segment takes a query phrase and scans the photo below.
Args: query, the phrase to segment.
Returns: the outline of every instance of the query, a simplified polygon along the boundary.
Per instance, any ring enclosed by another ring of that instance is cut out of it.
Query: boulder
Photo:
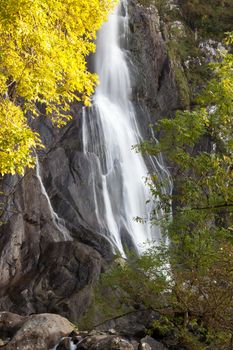
[[[132,344],[127,340],[119,336],[103,334],[97,334],[95,335],[89,336],[84,339],[77,347],[77,350],[134,350],[134,348]]]
[[[20,328],[25,321],[26,319],[27,318],[13,313],[7,312],[1,312],[0,315],[0,338],[6,338],[8,339],[13,337],[13,336]]]
[[[62,336],[69,335],[67,334],[71,333],[74,327],[68,320],[58,315],[52,314],[42,314],[34,315],[23,317],[9,313],[4,312],[0,314],[0,333],[11,330],[11,339],[9,339],[6,345],[2,347],[5,350],[48,350],[54,346]]]

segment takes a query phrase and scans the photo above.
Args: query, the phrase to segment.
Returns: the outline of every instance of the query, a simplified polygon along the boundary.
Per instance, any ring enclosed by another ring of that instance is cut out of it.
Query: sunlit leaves
[[[30,129],[27,124],[27,121],[21,109],[8,100],[4,100],[0,102],[0,126],[1,124],[0,133],[0,168],[2,174],[9,173],[13,174],[17,172],[18,173],[23,174],[25,166],[32,167],[34,164],[34,159],[30,151],[40,145],[39,136]]]
[[[61,126],[70,119],[69,110],[69,103],[75,100],[81,101],[86,105],[90,105],[90,98],[97,82],[97,75],[90,73],[87,69],[86,59],[89,54],[95,51],[95,45],[93,41],[96,37],[96,33],[112,8],[116,4],[116,0],[66,0],[62,1],[56,0],[2,0],[0,10],[0,101],[8,100],[17,106],[19,97],[21,108],[25,116],[30,111],[31,115],[37,116],[38,112],[35,102],[43,103],[46,107],[46,112],[57,126]],[[15,111],[11,107],[8,111],[9,118],[13,120]],[[10,167],[6,169],[0,167],[0,173],[12,172]],[[3,119],[5,114],[4,110],[0,118]],[[25,141],[25,146],[32,144]],[[15,118],[19,118],[17,112]],[[4,136],[8,135],[4,130]],[[14,171],[20,170],[16,167]]]

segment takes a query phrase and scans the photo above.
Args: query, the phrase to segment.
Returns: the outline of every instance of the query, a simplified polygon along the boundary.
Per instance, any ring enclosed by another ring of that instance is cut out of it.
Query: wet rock
[[[142,341],[139,345],[138,350],[152,350],[151,346],[147,343],[143,342]]]
[[[65,339],[61,340],[59,344],[56,348],[56,350],[70,350],[71,343],[71,339],[69,338],[63,338]]]

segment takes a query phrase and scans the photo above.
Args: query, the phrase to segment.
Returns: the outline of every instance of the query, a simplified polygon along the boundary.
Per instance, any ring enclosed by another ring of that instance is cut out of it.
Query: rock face
[[[7,339],[1,349],[8,350],[39,350],[52,348],[58,341],[60,337],[68,335],[73,331],[73,325],[66,319],[58,315],[50,314],[46,314],[34,315],[26,317],[21,317],[15,314],[3,312],[0,315],[0,338]]]
[[[96,250],[81,243],[75,242],[51,242],[41,254],[37,262],[37,266],[25,273],[10,282],[6,288],[2,288],[2,308],[8,308],[12,311],[23,313],[54,312],[60,312],[76,322],[78,316],[84,312],[90,300],[90,288],[98,279],[103,262],[101,256]]]
[[[95,283],[106,261],[110,261],[113,255],[110,243],[103,233],[98,231],[96,223],[96,216],[93,199],[90,195],[90,189],[93,183],[92,165],[98,161],[94,158],[87,161],[83,154],[81,139],[81,106],[72,106],[72,113],[77,117],[62,130],[55,130],[47,120],[34,120],[34,127],[41,135],[47,151],[40,151],[39,157],[40,169],[27,171],[24,177],[6,177],[1,184],[3,209],[2,222],[0,229],[0,309],[27,315],[31,313],[50,312],[58,312],[76,323],[88,304],[91,286]],[[130,27],[129,51],[133,60],[132,72],[133,82],[133,99],[144,136],[149,135],[148,124],[164,115],[170,115],[179,104],[179,98],[167,55],[161,22],[155,7],[144,8],[134,0],[129,3]],[[88,224],[83,215],[89,212]]]
[[[166,29],[164,24],[159,15],[155,6],[143,7],[137,0],[131,0],[129,4],[129,24],[131,33],[129,43],[129,49],[131,53],[131,58],[133,63],[132,68],[134,105],[136,106],[140,121],[140,126],[144,128],[144,135],[148,130],[148,120],[153,123],[157,120],[164,116],[168,117],[174,114],[174,111],[179,107],[181,102],[176,82],[167,53],[166,42]]]

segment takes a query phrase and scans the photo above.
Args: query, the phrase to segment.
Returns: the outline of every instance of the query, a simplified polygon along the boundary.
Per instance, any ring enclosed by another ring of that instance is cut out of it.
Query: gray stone
[[[127,340],[123,338],[118,336],[114,336],[103,334],[93,336],[89,336],[82,341],[77,347],[77,350],[134,350],[134,348],[132,344]]]
[[[141,348],[139,348],[139,350],[143,350],[144,348],[143,349],[143,344],[147,344],[145,346],[145,350],[147,350],[146,346],[149,346],[148,350],[168,350],[163,344],[157,341],[151,337],[149,336],[147,336],[142,339],[141,339],[140,343]]]
[[[0,315],[1,322],[0,327],[0,333],[2,327],[6,327],[11,328],[12,324],[14,324],[15,330],[15,334],[12,334],[11,340],[4,346],[4,350],[34,350],[49,349],[53,347],[58,341],[61,337],[69,334],[73,329],[73,325],[66,319],[58,315],[50,314],[46,314],[34,315],[26,317],[20,317],[19,319],[17,315],[7,314],[3,314],[4,324],[2,322],[2,312]],[[13,323],[11,323],[11,319],[13,319]]]
[[[152,350],[151,346],[150,346],[148,343],[144,342],[141,341],[139,345],[138,350]]]
[[[70,346],[71,342],[70,338],[65,338],[61,340],[56,349],[57,350],[70,350]]]

